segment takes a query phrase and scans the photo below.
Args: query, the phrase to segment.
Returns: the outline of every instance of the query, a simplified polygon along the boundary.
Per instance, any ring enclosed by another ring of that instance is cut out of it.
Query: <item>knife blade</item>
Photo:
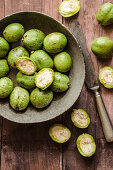
[[[89,52],[88,51],[85,38],[81,27],[78,21],[76,19],[69,24],[69,29],[74,36],[77,41],[82,52],[84,57],[85,63],[86,74],[85,77],[85,82],[88,88],[94,92],[96,100],[97,108],[100,118],[104,134],[105,137],[107,142],[113,142],[113,129],[112,125],[108,116],[108,114],[103,101],[99,91],[99,82],[94,69]]]
[[[92,89],[97,89],[99,88],[99,84],[97,76],[96,76],[92,62],[90,58],[90,55],[87,49],[86,43],[83,32],[79,23],[76,19],[75,21],[70,24],[69,28],[70,30],[73,34],[77,40],[77,41],[80,45],[80,47],[83,53],[85,62],[85,67],[86,71],[85,80],[86,83],[88,88],[94,90]]]

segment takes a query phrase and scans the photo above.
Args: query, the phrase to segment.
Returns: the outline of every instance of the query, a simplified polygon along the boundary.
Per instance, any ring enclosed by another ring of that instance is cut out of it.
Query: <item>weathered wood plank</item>
[[[73,169],[82,170],[90,169],[94,170],[95,168],[95,156],[90,159],[86,159],[81,156],[78,151],[76,147],[76,141],[78,136],[83,133],[88,133],[92,135],[95,139],[95,108],[94,104],[93,95],[87,91],[85,85],[80,96],[76,103],[74,104],[73,108],[81,108],[85,110],[89,113],[91,119],[91,123],[89,127],[88,128],[83,130],[81,129],[76,128],[73,124],[70,119],[70,115],[72,111],[72,109],[66,114],[65,115],[63,121],[64,124],[68,126],[72,133],[72,136],[69,142],[65,145],[63,145],[63,169],[66,170],[70,169],[69,170]]]
[[[56,145],[50,138],[48,132],[49,126],[56,122],[60,122],[61,118],[62,117],[58,117],[57,119],[50,121],[38,124],[33,124],[27,125],[17,124],[4,119],[3,126],[2,142],[1,163],[1,169],[6,170],[24,170],[22,169],[31,170],[46,170],[61,170],[62,168],[62,149],[60,145]],[[43,12],[47,14],[52,16],[60,21],[62,20],[61,16],[58,13],[56,9],[59,4],[61,0],[56,1],[54,0],[48,1],[32,0],[5,0],[5,15],[12,14],[10,13],[21,11],[34,11]],[[55,6],[55,11],[54,9]]]
[[[113,125],[113,116],[111,111],[113,110],[113,104],[112,106],[113,101],[112,103],[113,99],[113,91],[111,90],[109,90],[105,88],[101,85],[101,93],[106,107],[110,118],[112,122]],[[99,35],[95,36],[97,37],[102,36],[106,36],[112,39],[112,31],[113,27],[112,25],[107,27],[104,27],[97,23],[99,25],[99,29],[100,29]],[[113,67],[113,59],[108,61],[103,62],[98,60],[98,65],[99,69],[105,66],[109,66]],[[100,124],[100,120],[99,122],[97,118],[97,130],[98,128],[97,134],[97,138],[103,138],[102,129],[101,131]],[[102,4],[99,5],[96,11],[98,10],[103,3],[108,2],[109,1],[104,0],[102,3]],[[113,0],[110,1],[113,2]]]
[[[107,170],[112,170],[113,168],[113,161],[112,163],[111,159],[113,156],[112,147],[113,149],[113,143],[109,144],[110,143],[105,143],[107,142],[103,139],[100,139],[104,137],[103,136],[100,126],[101,127],[99,119],[96,120],[98,120],[96,124],[97,129],[96,133],[97,139],[97,146],[99,146],[98,149],[96,163],[95,162],[96,168],[97,170],[101,170],[101,167],[104,170],[109,169]],[[110,118],[112,122],[113,125],[113,116],[112,112],[113,108],[113,91],[111,90],[109,90],[105,88],[101,85],[101,91],[104,102],[108,112]],[[113,26],[103,27],[100,25],[99,25],[102,31],[100,32],[100,36],[106,36],[112,39],[112,32]],[[98,61],[99,65],[99,70],[101,67],[108,66],[106,65],[113,67],[113,59],[105,62]],[[109,1],[104,0],[103,3]],[[98,9],[100,7],[99,5]],[[112,0],[111,2],[113,2]]]
[[[105,104],[109,114],[110,118],[112,122],[113,125],[113,115],[111,111],[113,110],[113,101],[112,103],[113,99],[113,91],[112,90],[108,90],[108,89],[102,87],[102,93]],[[111,39],[113,39],[113,34],[112,29],[113,31],[113,25],[106,27],[102,27],[102,37],[103,35],[109,37]],[[113,57],[112,59],[106,62],[101,63],[100,66],[102,67],[107,66],[111,66],[113,69]],[[106,0],[104,0],[104,3],[109,1]],[[112,0],[109,2],[113,3],[113,0]]]
[[[95,137],[95,127],[96,111],[95,107],[94,98],[93,94],[88,90],[87,89],[85,85],[84,85],[83,89],[79,98],[75,104],[74,104],[73,108],[82,108],[88,112],[91,118],[91,123],[89,127],[85,130],[79,129],[74,126],[70,120],[70,122],[68,121],[70,118],[70,113],[72,112],[72,108],[65,116],[64,114],[64,124],[67,124],[68,128],[69,126],[72,132],[72,137],[68,145],[69,146],[63,147],[63,169],[65,170],[70,169],[68,170],[75,169],[80,170],[91,169],[95,169],[95,156],[90,159],[85,159],[81,156],[77,150],[76,145],[76,140],[79,135],[83,133],[88,133]],[[92,37],[88,38],[88,34],[90,28],[87,28],[86,25],[89,19],[89,17],[87,20],[86,15],[85,2],[82,0],[81,3],[81,9],[78,15],[79,16],[73,16],[71,19],[71,21],[75,19],[79,20],[86,38],[86,41],[90,39]],[[70,20],[68,19],[64,19],[64,23],[66,23],[67,27],[70,22]]]
[[[3,130],[2,151],[2,155],[1,157],[2,161],[1,168],[6,170],[8,169],[10,170],[15,169],[13,170],[20,169],[26,169],[30,170],[31,169],[35,170],[39,169],[39,170],[43,169],[52,170],[61,170],[62,166],[62,158],[61,149],[60,145],[54,144],[54,143],[50,138],[48,132],[49,126],[55,122],[55,120],[43,123],[30,125],[32,124],[27,125],[17,124],[6,120],[4,121]],[[59,118],[57,118],[56,121],[59,121]]]
[[[0,170],[1,170],[1,151],[2,145],[1,147],[2,143],[2,129],[3,119],[4,118],[0,117]],[[4,17],[5,8],[4,7],[4,0],[0,0],[0,19]]]
[[[5,16],[6,16],[13,13],[21,11],[29,11],[29,6],[32,5],[28,3],[30,2],[26,0],[17,0],[19,1],[15,0],[5,0]]]
[[[0,0],[0,19],[4,17],[5,10],[4,5],[4,0]],[[2,134],[1,136],[2,126],[2,122],[3,120],[1,116],[0,118],[0,150],[1,148],[1,140]]]
[[[72,137],[70,141],[66,146],[66,148],[63,144],[63,169],[65,170],[70,169],[68,170],[75,169],[79,170],[90,169],[100,169],[98,170],[105,169],[109,169],[109,170],[113,169],[113,164],[111,160],[111,157],[113,157],[113,153],[112,150],[113,144],[107,144],[105,140],[100,138],[104,138],[102,131],[98,114],[96,110],[96,107],[93,94],[84,86],[84,87],[80,96],[78,100],[75,104],[73,108],[82,108],[86,110],[90,115],[91,119],[91,123],[88,129],[84,130],[77,129],[77,128],[72,125],[71,121],[69,122],[70,115],[71,111],[65,115],[64,116],[64,124],[68,124],[66,125],[71,129],[72,133]],[[103,65],[101,64],[106,64],[105,62],[103,63],[97,59],[95,55],[92,53],[91,48],[91,44],[94,39],[100,36],[105,35],[106,35],[112,38],[111,34],[112,34],[111,30],[112,26],[110,27],[110,31],[108,28],[104,29],[104,28],[100,26],[96,20],[96,13],[99,7],[102,5],[103,1],[101,0],[97,0],[93,1],[85,0],[86,1],[81,0],[82,7],[78,15],[79,16],[74,16],[70,19],[64,19],[64,23],[68,26],[69,22],[77,18],[79,21],[82,27],[86,40],[89,52],[90,52],[93,64],[97,75],[98,75],[98,69]],[[94,136],[97,146],[97,150],[95,155],[90,159],[86,159],[81,156],[80,155],[77,150],[76,147],[75,141],[76,141],[78,135],[79,135],[84,132],[87,133],[87,132],[93,136]],[[113,95],[111,91],[107,90],[102,87],[102,95],[109,114],[109,115],[112,121],[113,118],[113,114],[109,111],[113,110],[113,105],[111,104],[113,99]],[[107,63],[112,65],[111,61]]]
[[[58,12],[58,7],[61,2],[61,0],[56,1],[54,0],[40,0],[42,1],[38,0],[14,0],[16,1],[12,0],[5,0],[5,15],[8,15],[15,12],[24,11],[33,11],[42,12],[47,14],[55,18],[60,21],[62,21],[62,18]]]
[[[96,138],[97,150],[95,156],[95,169],[99,170],[102,169],[107,169],[111,170],[113,168],[113,164],[111,160],[111,157],[113,157],[113,153],[111,148],[113,147],[113,143],[111,144],[107,144],[105,140],[100,138],[104,138],[102,131],[102,130],[98,114],[97,112],[96,123]],[[88,13],[91,14],[92,19],[90,21],[88,16],[86,24],[86,26],[90,28],[89,31],[91,30],[91,33],[90,32],[89,35],[87,31],[87,39],[88,49],[91,51],[91,43],[93,40],[94,39],[100,36],[108,36],[112,38],[111,33],[112,32],[108,29],[109,31],[106,32],[106,29],[100,25],[98,23],[96,20],[96,16],[95,18],[98,9],[103,3],[103,1],[93,1],[92,6],[90,6],[90,2],[87,0],[85,1],[86,7],[87,10],[88,8]],[[102,84],[101,86],[101,93],[105,104],[108,111],[109,117],[110,115],[111,120],[113,120],[113,115],[111,114],[111,110],[113,110],[112,102],[113,98],[113,93],[103,87],[102,88]],[[95,64],[95,69],[98,74],[98,70],[105,65],[110,64],[110,62],[105,62],[99,61],[97,58],[95,62],[93,59],[96,58],[92,52],[91,53],[92,59],[94,62]],[[93,36],[93,37],[90,35],[90,34],[94,35]],[[88,15],[87,13],[87,15],[86,18]],[[90,23],[89,25],[87,24]],[[107,161],[104,161],[105,160]]]
[[[5,0],[0,0],[0,18],[3,18],[4,17],[5,9],[4,7],[6,6],[4,6]]]

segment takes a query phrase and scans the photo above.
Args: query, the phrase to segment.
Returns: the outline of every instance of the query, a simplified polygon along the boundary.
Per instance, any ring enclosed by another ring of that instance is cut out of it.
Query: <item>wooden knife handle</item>
[[[95,95],[97,106],[98,111],[100,118],[103,129],[104,134],[107,142],[113,142],[113,129],[112,125],[108,116],[108,114],[103,101],[101,96],[98,90],[95,90]]]

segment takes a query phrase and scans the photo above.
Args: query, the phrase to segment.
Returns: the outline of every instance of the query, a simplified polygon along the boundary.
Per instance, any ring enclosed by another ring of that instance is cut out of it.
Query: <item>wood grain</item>
[[[39,169],[56,170],[61,170],[62,164],[62,160],[61,147],[58,145],[54,145],[53,141],[50,138],[48,134],[48,130],[50,125],[54,123],[54,121],[51,121],[47,123],[40,124],[36,124],[30,125],[32,124],[27,125],[23,125],[10,122],[6,120],[5,122],[4,120],[3,130],[2,149],[2,153],[1,157],[2,161],[1,168],[4,169],[8,170],[7,169],[11,170],[14,169],[14,170],[19,169],[31,169],[35,170]],[[59,121],[59,118],[56,120]]]
[[[72,132],[72,140],[70,141],[68,149],[64,147],[63,148],[63,169],[65,170],[70,169],[68,170],[74,169],[81,170],[90,169],[94,170],[95,168],[95,156],[90,159],[85,159],[79,154],[77,149],[76,146],[76,141],[78,136],[83,133],[88,133],[92,135],[95,139],[95,128],[96,110],[95,108],[93,94],[87,90],[86,86],[84,85],[82,92],[79,98],[73,107],[74,108],[81,108],[85,110],[89,113],[91,119],[91,123],[89,127],[85,130],[82,130],[77,128],[73,125],[71,121],[70,122],[71,125],[70,128]],[[86,28],[87,20],[85,15],[83,15],[87,13],[85,4],[86,5],[84,1],[81,1],[81,9],[78,15],[79,16],[74,16],[71,18],[71,22],[72,21],[76,19],[79,20],[79,21],[81,25],[87,41],[87,35],[89,31],[90,28]],[[68,120],[69,120],[72,110],[71,108],[70,112],[64,115],[64,122],[69,126]],[[64,22],[67,25],[67,27],[70,22],[70,20],[69,19],[65,19]],[[71,158],[71,163],[70,161]]]

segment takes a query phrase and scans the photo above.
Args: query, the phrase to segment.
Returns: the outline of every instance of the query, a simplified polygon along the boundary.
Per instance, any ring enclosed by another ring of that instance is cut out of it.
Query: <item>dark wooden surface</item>
[[[93,94],[87,90],[86,86],[84,85],[82,92],[79,98],[75,104],[73,108],[82,108],[86,110],[89,114],[91,118],[91,123],[88,129],[84,130],[80,130],[74,127],[70,119],[70,114],[72,110],[53,120],[44,123],[24,125],[14,123],[4,119],[0,117],[0,137],[1,143],[0,147],[1,151],[0,154],[1,158],[0,164],[1,170],[113,170],[113,143],[106,143],[102,131],[98,115],[96,108]],[[79,14],[67,19],[61,17],[58,12],[58,7],[62,0],[0,0],[0,19],[7,15],[19,11],[39,11],[47,14],[55,18],[67,26],[68,26],[69,22],[75,19],[79,20],[82,26],[86,39],[88,48],[92,58],[95,68],[96,73],[98,74],[98,70],[103,66],[108,65],[113,66],[113,60],[106,62],[102,62],[98,61],[96,57],[92,53],[90,48],[92,40],[97,37],[102,36],[107,36],[113,39],[113,26],[105,28],[101,27],[97,22],[95,17],[97,10],[104,2],[108,2],[108,0],[81,0],[81,9]],[[87,132],[91,134],[95,139],[97,147],[97,150],[94,156],[90,158],[83,158],[78,152],[75,143],[78,136],[83,132]],[[72,136],[69,142],[65,144],[61,145],[55,143],[49,138],[48,132],[49,126],[53,124],[53,123],[63,122],[63,124],[70,128],[72,132]],[[109,90],[101,87],[101,92],[112,123],[113,125],[113,90]],[[113,2],[113,0],[109,1]]]

